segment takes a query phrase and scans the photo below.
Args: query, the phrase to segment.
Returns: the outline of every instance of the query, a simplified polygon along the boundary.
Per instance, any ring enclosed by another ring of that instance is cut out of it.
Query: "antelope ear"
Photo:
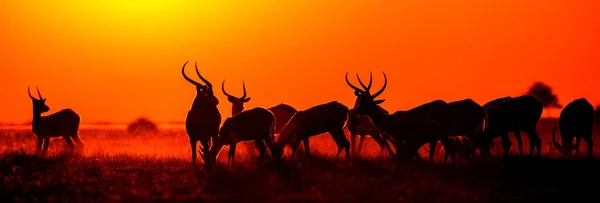
[[[375,100],[374,103],[376,104],[380,104],[384,102],[385,100],[386,99],[383,99],[379,100]]]
[[[251,97],[249,97],[245,99],[244,98],[243,102],[247,102],[250,101]]]

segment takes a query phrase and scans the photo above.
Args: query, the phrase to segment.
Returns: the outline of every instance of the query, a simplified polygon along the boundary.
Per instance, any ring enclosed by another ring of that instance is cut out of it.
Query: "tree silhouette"
[[[153,122],[146,118],[142,117],[140,117],[128,125],[127,130],[128,134],[132,135],[133,136],[138,136],[144,134],[156,134],[158,131],[158,126]]]
[[[544,108],[548,109],[549,108],[562,108],[562,105],[559,103],[557,95],[554,94],[551,87],[548,85],[542,82],[535,82],[530,86],[527,94],[528,94],[535,97],[542,102]],[[547,110],[548,116],[550,116],[550,112],[548,111]]]

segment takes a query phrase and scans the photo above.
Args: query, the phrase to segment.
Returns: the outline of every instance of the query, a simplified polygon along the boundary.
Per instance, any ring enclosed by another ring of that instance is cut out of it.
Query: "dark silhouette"
[[[283,153],[283,149],[289,142],[292,146],[292,153],[289,160],[293,159],[299,144],[303,141],[305,150],[307,155],[310,156],[309,137],[321,134],[328,132],[336,143],[338,147],[336,155],[337,158],[344,148],[348,159],[349,155],[350,142],[345,137],[343,129],[344,129],[348,119],[348,107],[336,101],[334,101],[324,104],[318,105],[302,111],[298,111],[283,128],[277,141],[273,146],[270,153],[276,158],[280,158]]]
[[[463,100],[451,102],[448,104],[450,108],[450,113],[451,115],[449,125],[444,126],[444,128],[449,130],[449,136],[465,136],[471,139],[475,139],[475,138],[482,129],[485,124],[484,120],[486,116],[485,109],[477,103],[470,99],[465,99]],[[470,149],[475,151],[475,148]]]
[[[533,96],[537,99],[542,103],[544,108],[548,109],[549,108],[562,108],[562,105],[559,103],[557,95],[554,94],[551,87],[548,85],[544,83],[540,82],[536,82],[530,86],[527,94]],[[548,115],[550,115],[550,113],[548,110]]]
[[[375,100],[385,89],[387,85],[387,77],[383,71],[384,83],[382,88],[374,94],[372,96],[368,87],[363,90],[353,85],[349,82],[347,77],[348,73],[346,73],[346,83],[354,90],[357,97],[353,111],[359,115],[366,115],[370,117],[373,122],[380,130],[384,132],[383,134],[392,140],[396,149],[396,154],[389,150],[390,155],[399,157],[401,148],[405,151],[409,158],[419,158],[418,151],[418,147],[424,143],[435,143],[442,138],[438,137],[444,134],[440,131],[441,127],[439,123],[433,121],[433,119],[427,119],[428,115],[420,114],[418,112],[430,112],[423,105],[408,111],[397,111],[392,114],[387,114],[377,106],[386,100]],[[440,102],[433,102],[428,105],[427,103],[425,106],[434,106]],[[402,141],[407,141],[403,145]]]
[[[261,107],[257,107],[239,113],[225,120],[219,131],[219,136],[215,143],[211,149],[206,164],[216,163],[216,157],[224,145],[230,145],[228,156],[228,165],[234,165],[235,159],[236,144],[243,141],[255,141],[260,153],[259,160],[263,158],[266,151],[265,142],[269,148],[272,148],[272,142],[271,137],[274,131],[275,121],[275,117],[268,109]]]
[[[595,121],[596,125],[599,125],[600,123],[600,105],[597,105],[595,108]]]
[[[243,93],[242,97],[239,98],[231,95],[226,92],[224,87],[225,83],[225,80],[223,80],[222,85],[222,92],[227,96],[228,100],[232,105],[232,116],[241,112],[244,110],[244,103],[248,102],[251,98],[250,97],[246,98],[247,94],[246,93],[245,82],[243,82]]]
[[[350,110],[349,113],[349,117],[348,122],[346,126],[351,136],[351,149],[352,153],[356,153],[356,155],[360,154],[366,136],[370,135],[373,139],[380,147],[380,154],[382,154],[384,150],[386,140],[382,136],[379,132],[380,132],[372,121],[368,116],[363,115],[359,115]],[[355,151],[356,136],[358,135],[360,139],[358,145],[358,151]]]
[[[190,139],[192,154],[192,162],[196,163],[196,145],[199,140],[201,144],[200,150],[203,160],[206,160],[205,155],[209,152],[211,138],[214,142],[218,135],[220,122],[221,122],[221,116],[217,106],[219,102],[217,98],[214,95],[212,84],[201,75],[195,62],[195,69],[198,76],[206,85],[203,85],[189,78],[185,73],[185,66],[190,61],[186,61],[183,66],[181,71],[183,76],[187,81],[196,86],[196,96],[188,113],[185,121],[186,131]]]
[[[146,118],[141,117],[137,119],[128,125],[127,129],[126,129],[128,133],[129,134],[133,136],[138,136],[144,134],[157,134],[159,130],[158,131],[158,126],[153,122]]]
[[[297,111],[295,108],[287,104],[279,104],[277,105],[269,108],[269,109],[274,115],[276,119],[275,134],[279,134],[281,130],[289,121]],[[275,141],[275,137],[272,137],[272,140]]]
[[[504,97],[498,98],[488,102],[482,106],[485,110],[486,110],[491,107],[502,103],[505,101],[506,101],[512,98],[513,97],[508,96]]]
[[[558,126],[554,127],[552,135],[552,140],[556,149],[564,155],[570,155],[575,147],[576,154],[579,155],[579,145],[582,138],[588,145],[588,155],[592,157],[593,149],[593,142],[592,137],[594,121],[594,107],[584,98],[579,98],[568,104],[561,112],[558,122]],[[562,145],[556,141],[555,135],[557,127],[560,129]],[[573,138],[576,138],[575,146],[572,145]]]
[[[42,149],[43,153],[47,152],[51,137],[52,138],[62,136],[73,151],[75,147],[74,141],[76,141],[83,151],[84,145],[78,135],[78,131],[80,122],[80,116],[71,109],[64,109],[48,116],[42,116],[41,114],[49,111],[51,109],[45,104],[46,98],[43,98],[38,88],[36,87],[39,99],[37,99],[31,95],[29,86],[28,88],[28,93],[33,103],[33,110],[32,131],[37,136],[38,140],[37,148],[38,152]]]
[[[454,165],[456,162],[456,155],[458,154],[459,148],[461,148],[462,143],[461,143],[460,139],[459,139],[455,137],[446,137],[441,139],[441,143],[443,144],[444,148],[444,154],[445,152],[444,159],[444,164],[447,164],[447,160],[450,156]]]
[[[482,156],[487,156],[490,152],[491,143],[494,138],[500,136],[502,140],[502,144],[504,151],[504,157],[507,156],[512,144],[508,136],[508,132],[513,132],[517,140],[519,147],[519,154],[522,155],[522,143],[520,134],[520,130],[526,132],[530,141],[530,155],[533,155],[533,150],[537,147],[537,155],[540,156],[541,146],[541,140],[538,135],[536,129],[537,124],[541,116],[543,108],[542,103],[534,97],[529,95],[525,95],[509,99],[501,103],[487,109],[487,115],[486,119],[487,125],[476,140],[476,148],[479,148]]]
[[[375,125],[374,125],[369,117],[365,115],[359,115],[350,110],[349,120],[347,126],[349,132],[351,137],[351,149],[352,153],[355,153],[356,139],[357,134],[360,138],[358,146],[358,151],[357,155],[360,154],[365,137],[369,134],[373,139],[373,140],[379,144],[381,148],[380,154],[384,151],[385,141],[384,139]],[[360,85],[365,89],[370,89],[372,85],[372,74],[370,71],[370,76],[368,85],[366,86],[362,82],[358,74],[356,75]],[[378,106],[385,114],[389,114],[389,112],[378,105]],[[362,92],[354,91],[355,95],[359,96]]]

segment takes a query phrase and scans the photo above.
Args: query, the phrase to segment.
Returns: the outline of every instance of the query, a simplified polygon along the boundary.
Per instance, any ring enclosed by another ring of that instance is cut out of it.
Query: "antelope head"
[[[361,89],[351,84],[348,79],[348,72],[346,72],[345,79],[347,84],[353,89],[355,94],[357,97],[353,111],[357,114],[363,115],[375,111],[380,111],[378,105],[385,101],[385,99],[375,100],[375,98],[381,94],[385,89],[387,85],[387,78],[385,72],[382,72],[384,77],[384,82],[383,86],[380,90],[373,94],[370,93],[370,89],[372,84],[372,73],[370,72],[369,84],[365,87],[357,73],[356,75],[358,80],[363,89]]]
[[[552,142],[555,148],[561,153],[568,156],[569,155],[571,154],[574,149],[574,147],[572,141],[572,140],[567,139],[563,139],[562,142],[564,143],[560,144],[555,138],[557,126],[556,124],[553,129],[552,136]]]
[[[214,95],[213,91],[212,84],[201,75],[198,69],[197,64],[197,63],[193,64],[195,65],[195,70],[198,76],[206,85],[200,84],[201,83],[195,81],[188,77],[185,73],[185,67],[189,61],[186,61],[183,66],[182,69],[182,74],[185,79],[192,84],[196,86],[196,91],[197,93],[196,98],[194,101],[194,105],[198,104],[199,103],[209,105],[216,105],[218,104],[218,100]]]
[[[36,98],[31,95],[30,91],[30,87],[28,85],[28,93],[33,103],[33,105],[34,113],[39,114],[46,112],[47,112],[51,109],[45,104],[46,98],[43,98],[40,92],[38,87],[36,87],[39,99]]]
[[[245,82],[243,82],[243,93],[242,97],[239,97],[239,98],[227,93],[224,86],[225,84],[225,80],[223,80],[222,85],[222,90],[223,94],[227,96],[228,100],[232,105],[232,115],[234,115],[243,111],[244,109],[244,103],[248,102],[251,98],[250,97],[246,97],[247,95],[246,93]]]

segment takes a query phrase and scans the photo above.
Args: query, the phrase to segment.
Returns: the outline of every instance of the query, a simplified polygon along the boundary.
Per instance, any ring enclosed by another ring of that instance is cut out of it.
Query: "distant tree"
[[[127,130],[128,134],[132,135],[133,136],[138,136],[144,134],[154,134],[158,133],[158,126],[153,122],[146,118],[142,117],[140,117],[128,125]]]
[[[553,93],[552,88],[548,85],[542,82],[536,82],[530,86],[527,94],[528,94],[535,97],[542,102],[544,108],[548,109],[551,108],[562,108],[562,105],[559,103],[557,95]],[[550,111],[547,111],[548,115],[549,117],[550,115]]]

